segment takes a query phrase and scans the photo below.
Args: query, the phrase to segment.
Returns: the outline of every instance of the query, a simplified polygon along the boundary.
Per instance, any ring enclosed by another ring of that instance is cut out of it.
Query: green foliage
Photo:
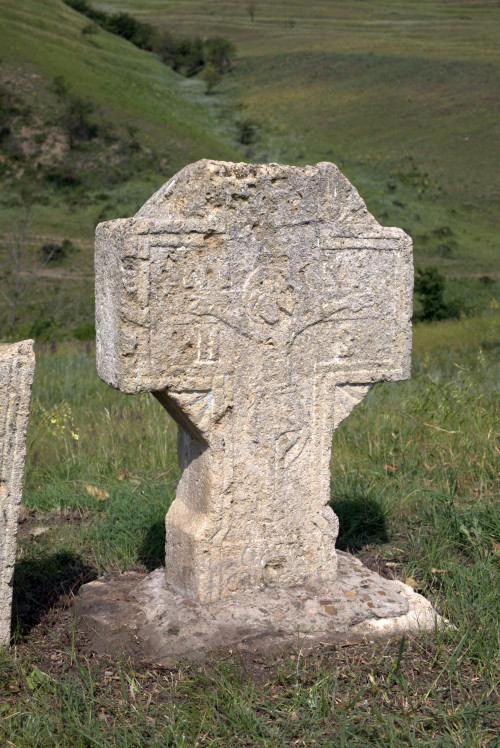
[[[155,36],[155,30],[151,25],[140,22],[128,13],[122,12],[108,16],[105,25],[106,30],[123,37],[134,44],[141,49],[152,50],[154,46]]]
[[[182,39],[175,45],[175,49],[172,66],[175,71],[187,76],[192,76],[202,70],[205,64],[205,57],[202,39],[198,37],[194,39]]]
[[[206,93],[210,94],[221,78],[221,73],[217,69],[212,63],[209,63],[204,66],[201,76],[206,84]]]
[[[435,266],[430,266],[423,269],[417,269],[415,277],[415,293],[421,305],[421,309],[414,316],[422,321],[429,321],[445,319],[459,316],[459,309],[457,304],[445,303],[444,299],[444,295],[446,279]]]
[[[54,91],[56,95],[63,107],[60,122],[68,138],[70,148],[81,142],[87,142],[97,137],[99,130],[98,126],[91,116],[95,114],[95,107],[91,100],[73,92],[70,85],[66,81],[63,76],[57,76],[54,81]]]
[[[105,25],[109,16],[105,12],[95,9],[88,0],[63,0],[65,4],[99,24]]]
[[[255,122],[250,119],[246,118],[241,120],[236,123],[237,131],[237,136],[238,142],[244,145],[250,145],[254,143],[256,139],[257,131],[257,126]]]
[[[76,340],[83,341],[88,341],[95,340],[96,331],[95,330],[95,323],[94,322],[81,325],[74,329],[73,335]]]
[[[221,37],[208,38],[204,43],[204,48],[206,61],[214,66],[221,75],[231,69],[231,58],[235,56],[236,52],[236,48],[234,44],[228,40]]]

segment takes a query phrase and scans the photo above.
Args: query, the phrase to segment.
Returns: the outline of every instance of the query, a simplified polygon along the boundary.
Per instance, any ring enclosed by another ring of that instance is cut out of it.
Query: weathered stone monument
[[[203,603],[218,599],[237,589],[293,585],[335,577],[337,520],[328,504],[330,497],[329,461],[332,432],[376,382],[406,379],[410,374],[412,264],[411,241],[402,230],[382,227],[373,219],[356,191],[332,163],[303,168],[275,165],[259,166],[202,161],[185,168],[149,200],[134,218],[103,223],[97,229],[96,261],[98,373],[104,381],[126,393],[152,392],[179,424],[179,459],[183,473],[174,503],[167,516],[166,573],[168,582]]]
[[[96,234],[96,317],[98,373],[105,382],[125,393],[151,392],[179,424],[178,452],[182,475],[175,500],[166,517],[166,587],[170,592],[170,611],[189,600],[199,608],[194,620],[199,632],[205,604],[220,606],[214,615],[221,626],[225,601],[237,603],[245,620],[251,620],[252,594],[268,591],[270,601],[284,595],[277,617],[307,628],[316,614],[334,615],[339,605],[308,606],[301,588],[330,589],[367,572],[345,567],[336,580],[338,520],[329,506],[332,432],[376,382],[406,380],[410,374],[411,325],[413,272],[411,239],[400,229],[382,227],[367,210],[356,190],[332,163],[303,167],[239,164],[203,160],[185,168],[156,193],[133,218],[99,224]],[[407,599],[379,588],[379,617],[407,613]],[[351,623],[375,615],[365,590],[364,614],[345,614]],[[158,602],[158,592],[147,592],[147,583],[140,594]],[[176,612],[174,630],[183,616]]]
[[[27,340],[19,343],[9,344],[0,344],[0,538],[0,646],[8,645],[10,640],[12,592],[12,585],[16,551],[17,526],[21,502],[26,449],[26,436],[35,363],[33,341]]]

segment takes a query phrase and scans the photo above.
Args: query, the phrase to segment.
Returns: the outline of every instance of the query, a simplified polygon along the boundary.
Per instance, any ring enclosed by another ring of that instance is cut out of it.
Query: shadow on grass
[[[383,544],[389,540],[386,524],[386,516],[385,511],[381,503],[372,497],[361,495],[336,496],[330,502],[331,507],[339,519],[339,535],[335,546],[344,551],[356,552],[368,544]]]
[[[154,523],[148,531],[138,550],[138,559],[146,568],[148,573],[165,564],[165,523],[163,519]]]
[[[96,579],[97,573],[95,569],[84,562],[80,555],[70,552],[60,551],[55,553],[45,553],[34,558],[23,558],[16,563],[14,573],[13,587],[12,630],[16,635],[25,635],[40,622],[43,616],[60,601],[63,596],[70,595],[75,595],[82,584]]]

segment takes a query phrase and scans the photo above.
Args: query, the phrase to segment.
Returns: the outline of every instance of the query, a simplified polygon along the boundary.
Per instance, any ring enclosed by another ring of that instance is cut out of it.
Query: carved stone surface
[[[99,224],[96,234],[96,314],[98,373],[104,381],[126,393],[152,392],[179,424],[178,452],[182,473],[175,500],[166,518],[166,573],[168,584],[201,602],[214,601],[237,590],[331,580],[335,576],[338,521],[330,507],[330,448],[333,431],[376,382],[404,380],[410,375],[412,268],[411,239],[400,229],[382,227],[367,210],[356,190],[332,163],[304,167],[238,164],[203,160],[185,168],[158,191],[133,218]]]
[[[16,552],[16,544],[18,519],[21,502],[26,450],[26,436],[30,404],[31,390],[34,375],[35,359],[32,340],[27,340],[19,343],[11,344],[0,344],[0,646],[9,645],[11,621],[12,584]]]

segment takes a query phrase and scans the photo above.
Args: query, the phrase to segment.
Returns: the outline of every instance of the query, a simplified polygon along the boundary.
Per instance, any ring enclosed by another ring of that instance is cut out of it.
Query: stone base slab
[[[378,637],[431,630],[445,623],[427,600],[402,582],[386,579],[365,567],[356,557],[338,551],[338,575],[335,581],[318,586],[310,585],[285,589],[265,588],[256,592],[236,593],[222,601],[202,605],[166,586],[164,568],[144,576],[131,571],[116,578],[103,578],[82,586],[75,602],[79,630],[84,632],[97,653],[127,653],[149,658],[166,665],[173,665],[183,659],[202,660],[209,654],[225,649],[274,655],[286,648],[301,648],[303,653],[320,643],[343,643]]]

